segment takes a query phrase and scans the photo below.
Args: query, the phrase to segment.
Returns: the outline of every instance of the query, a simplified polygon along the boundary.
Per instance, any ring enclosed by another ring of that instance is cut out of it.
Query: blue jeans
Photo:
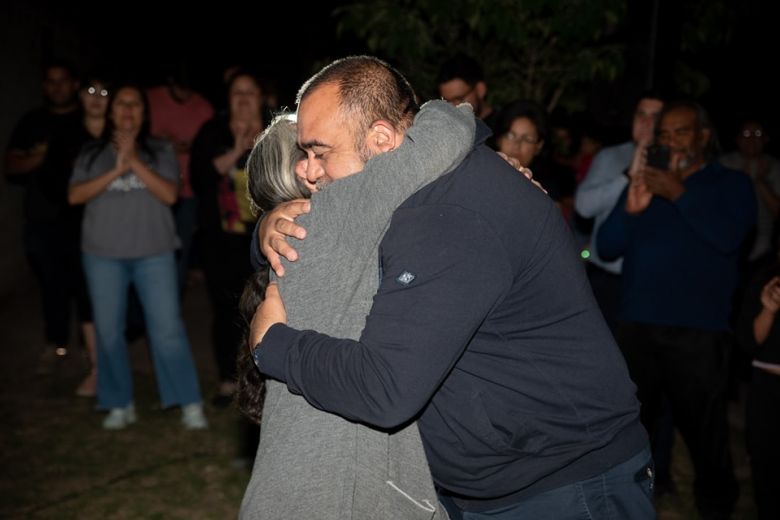
[[[460,511],[449,497],[440,497],[452,520],[547,520],[629,520],[649,520],[657,518],[653,503],[653,490],[654,472],[650,450],[646,448],[626,461],[597,476],[522,499],[517,503],[495,510],[479,513]]]
[[[124,332],[129,284],[134,285],[143,309],[162,406],[184,405],[202,402],[197,375],[181,315],[178,294],[176,265],[173,252],[155,256],[126,259],[104,257],[83,253],[83,265],[93,306],[93,314],[97,337],[98,363],[98,407],[105,409],[125,407],[133,400],[133,388],[131,371]]]

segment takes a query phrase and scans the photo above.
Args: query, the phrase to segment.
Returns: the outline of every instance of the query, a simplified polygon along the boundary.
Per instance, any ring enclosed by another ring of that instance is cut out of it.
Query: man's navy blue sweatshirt
[[[299,331],[280,324],[271,327],[256,351],[256,362],[266,374],[282,381],[318,408],[388,430],[416,418],[435,482],[466,510],[481,511],[599,474],[631,457],[647,446],[647,437],[638,419],[639,406],[624,361],[596,305],[568,229],[558,209],[546,195],[481,143],[458,168],[415,193],[397,209],[380,247],[381,284],[360,341],[332,338],[313,331]],[[488,129],[478,126],[479,142],[483,142]]]

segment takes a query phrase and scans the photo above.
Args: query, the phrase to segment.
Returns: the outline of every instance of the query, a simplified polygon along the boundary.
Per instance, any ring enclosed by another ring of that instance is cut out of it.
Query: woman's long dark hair
[[[237,360],[237,389],[235,400],[240,411],[256,424],[260,424],[265,396],[265,379],[255,365],[248,346],[249,328],[252,319],[258,305],[263,301],[265,292],[269,279],[269,268],[263,268],[252,274],[246,281],[239,303],[239,312],[244,324],[243,344],[239,346]]]

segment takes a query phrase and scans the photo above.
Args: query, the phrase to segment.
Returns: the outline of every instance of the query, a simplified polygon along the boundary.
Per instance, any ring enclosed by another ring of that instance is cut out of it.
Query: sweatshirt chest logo
[[[408,286],[413,282],[416,277],[416,275],[408,271],[403,271],[396,279],[397,282],[403,285]]]
[[[107,187],[107,191],[114,191],[127,192],[139,189],[145,189],[146,187],[145,183],[133,173],[128,174],[126,173],[112,181]]]

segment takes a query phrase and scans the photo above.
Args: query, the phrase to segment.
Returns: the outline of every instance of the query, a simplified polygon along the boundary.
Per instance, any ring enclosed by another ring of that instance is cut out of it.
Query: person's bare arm
[[[643,177],[640,175],[631,178],[626,198],[625,207],[625,211],[630,215],[636,215],[644,211],[649,205],[653,195],[646,187]]]
[[[101,175],[92,179],[71,185],[68,194],[68,202],[72,205],[83,204],[94,198],[104,191],[108,186],[112,182],[126,171],[122,165],[118,164]]]
[[[215,169],[220,175],[227,175],[233,166],[246,151],[246,149],[235,147],[223,154],[214,158],[212,162]]]
[[[216,171],[221,175],[227,175],[231,170],[237,161],[246,153],[253,148],[253,135],[250,128],[239,125],[235,127],[231,126],[231,130],[234,137],[234,147],[223,154],[216,157],[211,161]]]
[[[259,345],[269,328],[276,323],[280,323],[287,324],[287,319],[286,310],[279,291],[278,286],[275,282],[271,282],[266,289],[264,300],[257,308],[250,324],[250,328],[248,348],[252,351]]]
[[[114,167],[106,171],[102,174],[90,179],[70,185],[68,193],[68,202],[72,205],[83,204],[98,196],[101,193],[117,178],[129,169],[127,148],[118,148]],[[77,160],[76,171],[83,170],[84,166],[84,157],[80,156]],[[73,173],[78,179],[79,173]]]
[[[777,312],[780,307],[780,277],[775,276],[765,285],[761,293],[761,297],[762,309],[754,320],[753,325],[754,339],[758,345],[762,345],[766,340],[774,323],[775,317]]]

